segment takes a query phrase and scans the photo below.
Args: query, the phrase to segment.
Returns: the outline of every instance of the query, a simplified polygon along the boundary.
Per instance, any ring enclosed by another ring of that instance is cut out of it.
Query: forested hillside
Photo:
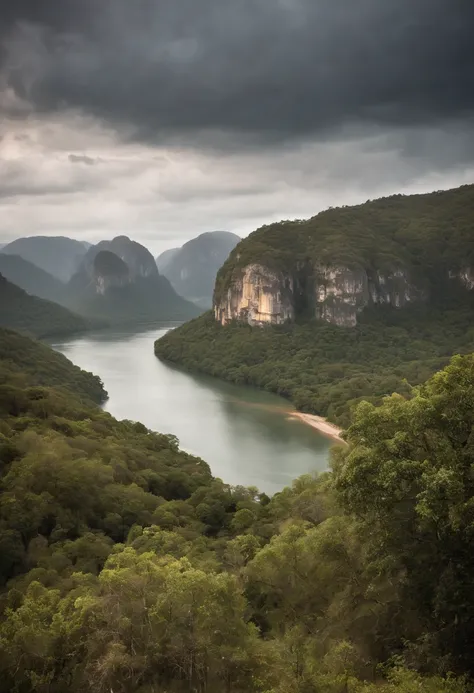
[[[50,386],[65,390],[78,399],[99,404],[107,399],[107,394],[99,377],[84,371],[72,363],[63,355],[53,350],[48,346],[11,330],[0,328],[0,379],[2,384],[22,388],[41,386]]]
[[[5,327],[20,331],[41,338],[66,335],[81,332],[103,324],[99,320],[84,318],[53,302],[28,294],[22,289],[8,281],[0,273],[0,327]]]
[[[474,351],[474,185],[429,194],[409,196],[397,195],[356,206],[327,210],[306,221],[283,222],[260,228],[238,244],[217,275],[214,299],[214,317],[209,313],[168,333],[154,345],[157,356],[191,370],[203,372],[237,383],[254,385],[287,397],[302,411],[321,415],[342,426],[349,424],[351,408],[363,398],[376,403],[386,394],[395,391],[406,394],[410,385],[419,384],[444,365],[452,354]]]
[[[474,615],[471,506],[473,497],[474,356],[459,357],[409,398],[391,397],[378,409],[368,403],[361,405],[347,434],[348,448],[338,448],[333,471],[318,478],[305,476],[271,499],[253,488],[231,487],[213,478],[205,462],[180,451],[174,438],[148,431],[142,424],[118,420],[45,381],[37,387],[28,364],[22,382],[3,367],[0,385],[1,426],[0,549],[0,671],[3,690],[24,693],[111,693],[190,693],[461,693],[469,693],[474,672],[470,648]],[[48,348],[31,342],[30,351]]]
[[[51,301],[59,303],[66,300],[66,285],[57,278],[18,255],[9,255],[0,253],[0,273],[9,281],[30,294]]]
[[[414,307],[399,312],[389,309],[375,311],[355,328],[342,328],[322,322],[257,328],[235,323],[223,327],[208,313],[169,332],[155,343],[155,352],[158,357],[191,370],[205,373],[240,384],[253,385],[289,398],[300,411],[326,416],[335,423],[345,426],[349,423],[351,410],[362,398],[377,404],[385,394],[396,391],[407,394],[411,385],[419,384],[444,365],[453,353],[466,353],[474,350],[473,310],[469,301],[464,304],[446,306],[445,310]]]

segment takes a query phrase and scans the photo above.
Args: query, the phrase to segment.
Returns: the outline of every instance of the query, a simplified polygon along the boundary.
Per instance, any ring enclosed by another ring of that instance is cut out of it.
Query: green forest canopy
[[[254,488],[232,487],[213,477],[205,462],[179,450],[176,439],[148,431],[142,424],[117,420],[63,388],[65,376],[45,375],[42,387],[36,384],[29,364],[36,348],[41,361],[47,348],[31,341],[28,354],[15,365],[24,377],[9,376],[3,352],[0,388],[0,581],[0,669],[3,690],[21,693],[105,692],[136,693],[258,693],[468,693],[474,673],[471,652],[474,609],[472,541],[474,385],[474,355],[460,356],[407,398],[397,395],[385,399],[381,407],[361,403],[347,432],[348,446],[334,452],[333,471],[319,477],[305,476],[271,499]]]
[[[70,397],[72,393],[77,400],[100,404],[107,399],[107,394],[99,377],[83,370],[73,364],[63,355],[53,350],[46,345],[11,330],[0,328],[0,383],[6,387],[12,386],[20,389],[39,386],[49,386],[68,391]]]

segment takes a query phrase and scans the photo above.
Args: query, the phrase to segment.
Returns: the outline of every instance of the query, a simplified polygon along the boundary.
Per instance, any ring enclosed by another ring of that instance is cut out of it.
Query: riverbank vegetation
[[[99,377],[83,370],[73,364],[63,355],[53,350],[46,345],[11,330],[0,328],[0,383],[3,388],[11,388],[21,391],[29,387],[46,386],[54,387],[79,401],[99,404],[107,400],[107,393]]]
[[[368,403],[361,404],[347,433],[348,446],[334,452],[333,471],[319,477],[305,476],[271,499],[254,488],[232,487],[213,477],[205,462],[179,450],[176,438],[148,431],[143,424],[117,420],[66,390],[52,368],[39,387],[26,357],[9,379],[5,350],[1,354],[0,407],[0,671],[3,690],[21,693],[118,693],[316,693],[469,693],[474,672],[470,651],[474,611],[472,541],[474,382],[474,356],[456,357],[450,365],[406,399],[396,394],[377,408]],[[30,350],[43,359],[47,347],[31,341]]]
[[[318,322],[256,328],[237,323],[222,326],[216,322],[210,312],[169,332],[155,343],[155,352],[158,357],[193,371],[206,373],[235,383],[253,385],[288,398],[300,411],[323,416],[343,427],[349,425],[352,408],[364,399],[378,404],[384,395],[394,392],[409,395],[411,386],[421,383],[446,364],[453,353],[467,353],[474,350],[474,334],[471,305],[465,299],[438,309],[415,305],[401,310],[381,309],[367,312],[357,327],[349,329]]]

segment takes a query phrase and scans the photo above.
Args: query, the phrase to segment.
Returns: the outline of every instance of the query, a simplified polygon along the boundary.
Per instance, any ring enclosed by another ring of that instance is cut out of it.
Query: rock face
[[[357,317],[360,312],[370,305],[385,304],[396,308],[400,308],[409,303],[415,301],[426,300],[427,296],[425,292],[411,281],[407,271],[402,269],[395,269],[390,272],[369,272],[363,269],[350,269],[346,267],[326,267],[317,267],[316,274],[318,280],[314,316],[322,320],[341,326],[355,326],[357,322]]]
[[[302,277],[297,267],[293,273],[279,272],[258,264],[250,264],[242,270],[241,277],[234,279],[223,298],[217,300],[214,306],[216,320],[224,324],[232,320],[246,321],[251,325],[280,324],[293,320],[298,313],[298,287],[303,287],[305,303],[309,308],[305,315],[341,326],[351,327],[356,324],[358,314],[370,305],[385,304],[399,308],[413,301],[426,300],[427,294],[410,280],[407,272],[401,269],[395,269],[391,272],[369,272],[364,269],[353,269],[342,266],[317,265],[313,267],[308,280],[308,266],[304,266],[306,276]]]
[[[425,303],[441,309],[474,299],[474,184],[455,189],[413,196],[395,195],[352,207],[330,208],[307,220],[282,221],[261,227],[239,243],[217,274],[213,302],[215,319],[223,324],[235,320],[257,325],[316,319],[345,327],[354,327],[361,318],[361,313],[387,307],[400,310],[411,304]]]
[[[213,291],[217,272],[227,258],[229,254],[241,239],[235,234],[217,231],[202,234],[191,240],[181,247],[166,251],[157,258],[156,262],[161,273],[168,278],[177,293],[194,302],[201,307],[206,309],[211,307]]]
[[[293,294],[293,282],[291,277],[286,278],[281,274],[258,264],[251,264],[245,268],[241,279],[236,280],[228,290],[225,299],[214,307],[216,318],[223,324],[235,319],[247,322],[251,325],[278,324],[294,318],[294,309],[292,300]]]
[[[124,287],[131,283],[132,277],[129,267],[119,256],[112,252],[107,250],[101,250],[95,256],[92,267],[92,275],[96,287],[97,293],[104,295],[111,287]]]
[[[461,284],[465,287],[470,290],[474,289],[474,269],[469,267],[465,267],[457,271],[450,271],[449,274],[450,279],[455,279],[459,280]]]
[[[139,278],[157,277],[159,273],[152,255],[144,246],[124,236],[119,236],[110,241],[102,241],[88,250],[83,260],[79,272],[86,274],[88,278],[94,282],[98,293],[104,293],[104,287],[109,288],[113,286],[123,286],[128,283],[132,283]],[[114,261],[111,256],[116,257]]]

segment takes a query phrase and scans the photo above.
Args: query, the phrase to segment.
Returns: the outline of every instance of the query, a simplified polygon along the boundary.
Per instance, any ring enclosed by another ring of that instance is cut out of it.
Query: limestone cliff
[[[250,325],[269,324],[279,324],[294,317],[293,296],[293,282],[291,277],[286,277],[280,273],[272,271],[258,264],[252,264],[245,268],[241,277],[233,282],[223,300],[215,305],[215,317],[223,324],[231,320],[246,320]]]
[[[278,324],[299,319],[317,319],[346,327],[355,326],[362,311],[379,306],[389,306],[400,310],[409,304],[423,302],[444,305],[464,292],[474,292],[474,185],[458,189],[415,196],[398,195],[369,202],[358,206],[327,210],[308,220],[285,221],[260,228],[238,244],[220,270],[217,276],[213,302],[215,319],[224,324],[232,320],[245,321],[252,325]]]
[[[345,267],[324,267],[318,266],[315,273],[318,280],[315,305],[314,317],[342,326],[354,326],[357,322],[357,315],[365,308],[371,305],[385,304],[396,308],[400,308],[409,303],[415,301],[426,300],[427,294],[411,280],[407,270],[399,268],[388,271],[369,271],[365,269],[352,269]]]
[[[245,321],[251,325],[280,324],[293,320],[298,313],[298,294],[303,286],[304,302],[307,307],[306,316],[326,321],[341,326],[354,326],[357,322],[357,315],[365,308],[371,305],[384,304],[399,308],[412,301],[426,300],[427,294],[410,280],[407,271],[398,268],[390,272],[370,272],[362,268],[356,269],[342,266],[316,265],[308,277],[308,264],[303,265],[305,276],[301,274],[300,267],[289,273],[272,270],[260,264],[252,263],[241,270],[222,296],[216,298],[214,309],[216,319],[223,324],[233,320]]]
[[[131,274],[128,266],[121,258],[111,251],[105,250],[101,250],[96,255],[93,261],[92,270],[92,277],[98,294],[104,295],[110,289],[116,287],[124,287],[131,283]]]

